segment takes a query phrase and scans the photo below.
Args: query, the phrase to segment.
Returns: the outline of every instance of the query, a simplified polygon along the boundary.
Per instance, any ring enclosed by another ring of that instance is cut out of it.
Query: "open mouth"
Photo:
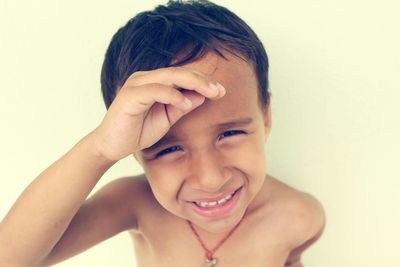
[[[188,202],[194,211],[199,214],[203,216],[210,217],[219,217],[224,215],[228,213],[235,205],[240,196],[243,186],[230,193],[218,199],[210,201],[194,201]]]
[[[206,208],[209,207],[211,208],[214,207],[221,205],[229,201],[242,187],[240,187],[240,188],[217,200],[213,201],[193,201],[192,203],[200,207]]]

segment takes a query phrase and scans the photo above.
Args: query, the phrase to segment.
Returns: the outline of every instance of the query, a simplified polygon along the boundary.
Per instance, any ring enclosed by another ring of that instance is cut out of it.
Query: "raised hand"
[[[171,126],[183,116],[204,103],[205,98],[216,99],[224,96],[225,88],[210,77],[195,70],[183,67],[170,67],[149,71],[142,71],[133,73],[119,90],[104,119],[100,125],[92,134],[96,147],[100,154],[108,159],[117,161],[135,152],[151,146],[159,140],[167,133]]]

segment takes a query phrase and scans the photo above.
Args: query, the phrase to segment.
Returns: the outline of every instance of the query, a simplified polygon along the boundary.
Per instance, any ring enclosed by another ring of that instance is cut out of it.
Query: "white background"
[[[399,205],[400,173],[398,166],[400,146],[400,124],[398,103],[400,99],[400,70],[399,3],[390,0],[374,1],[337,0],[333,1],[257,1],[247,0],[225,1],[214,1],[231,9],[251,25],[263,41],[270,59],[270,79],[273,96],[273,131],[267,148],[269,173],[292,185],[315,195],[325,206],[328,221],[325,233],[319,242],[304,254],[304,262],[306,267],[352,267],[393,266],[398,263],[398,246],[400,218]],[[43,170],[98,124],[105,113],[100,91],[100,70],[105,50],[114,32],[136,13],[152,8],[164,1],[77,1],[42,1],[0,0],[0,218],[2,218],[23,189]],[[122,234],[72,259],[57,265],[61,267],[84,266],[135,266],[132,246],[127,234]],[[98,186],[103,185],[116,177],[142,172],[130,157],[109,170]]]

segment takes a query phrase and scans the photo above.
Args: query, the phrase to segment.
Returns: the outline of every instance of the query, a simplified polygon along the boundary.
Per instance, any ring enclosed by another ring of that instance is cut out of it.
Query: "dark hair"
[[[116,92],[133,72],[151,70],[164,67],[183,65],[201,58],[205,53],[212,51],[223,57],[221,48],[243,58],[254,66],[255,71],[258,82],[258,95],[261,106],[264,110],[269,104],[268,83],[268,57],[262,44],[255,33],[245,22],[232,12],[225,8],[204,0],[196,1],[170,1],[165,5],[157,6],[154,10],[140,13],[128,21],[126,25],[120,28],[113,37],[107,50],[101,72],[101,87],[104,101],[108,109],[115,97]],[[176,63],[177,55],[182,55]]]

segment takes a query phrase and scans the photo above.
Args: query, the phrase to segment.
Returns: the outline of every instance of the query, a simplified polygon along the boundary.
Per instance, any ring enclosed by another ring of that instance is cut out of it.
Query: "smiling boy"
[[[104,240],[128,230],[134,241],[138,267],[185,266],[246,266],[263,267],[302,266],[300,260],[301,253],[321,236],[324,223],[322,206],[311,196],[293,189],[267,174],[264,145],[271,131],[271,108],[267,77],[268,61],[264,48],[252,30],[239,18],[228,10],[206,1],[186,2],[171,2],[152,11],[140,13],[116,33],[107,52],[102,72],[102,90],[108,111],[102,123],[61,158],[42,173],[22,194],[0,225],[0,265],[16,267],[29,266],[48,266],[69,258]],[[88,195],[104,172],[116,162],[129,155],[134,155],[145,171],[143,175],[117,179],[86,200]]]

